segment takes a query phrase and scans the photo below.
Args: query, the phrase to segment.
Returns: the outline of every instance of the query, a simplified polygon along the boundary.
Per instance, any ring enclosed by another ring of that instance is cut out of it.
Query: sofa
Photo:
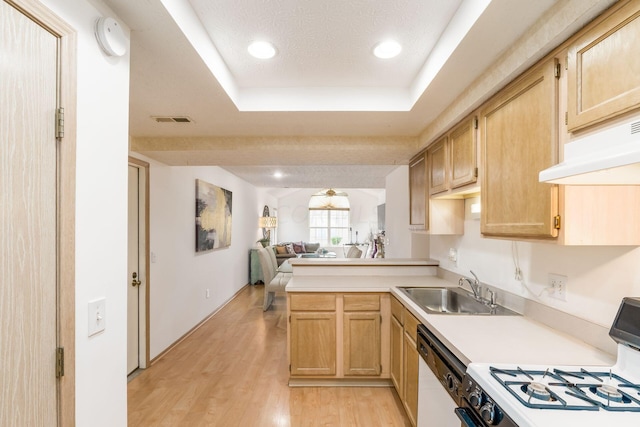
[[[320,247],[320,243],[296,242],[282,242],[284,243],[279,243],[273,246],[275,253],[278,266],[280,266],[286,259],[293,258],[297,257],[298,255],[307,253],[308,254],[315,253]]]

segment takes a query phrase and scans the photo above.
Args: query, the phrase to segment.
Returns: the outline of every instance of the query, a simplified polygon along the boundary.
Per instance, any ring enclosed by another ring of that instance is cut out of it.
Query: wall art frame
[[[222,248],[226,248],[231,245],[232,217],[232,192],[202,180],[196,178],[196,199],[195,208],[196,212],[195,219],[196,232],[195,247],[196,252],[202,252]]]

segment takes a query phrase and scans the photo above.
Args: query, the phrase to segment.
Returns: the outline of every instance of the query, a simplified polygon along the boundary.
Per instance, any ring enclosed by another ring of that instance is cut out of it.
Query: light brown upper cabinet
[[[427,232],[431,234],[450,235],[459,235],[464,233],[464,203],[463,199],[455,200],[441,200],[429,199],[428,189],[431,181],[430,173],[431,151],[427,150],[426,152],[422,152],[410,162],[409,175],[410,203],[410,227],[412,231]],[[435,155],[441,155],[444,151],[438,151]]]
[[[568,56],[568,130],[574,131],[616,116],[636,108],[640,105],[640,0],[632,0],[613,12],[583,33],[570,45]]]
[[[557,163],[558,125],[558,81],[556,77],[556,59],[551,59],[534,67],[521,76],[482,107],[480,111],[480,135],[481,151],[483,158],[481,232],[486,235],[495,236],[540,238],[555,238],[558,233],[554,220],[558,213],[558,203],[557,186],[538,182],[538,172]]]
[[[450,173],[447,137],[445,136],[429,146],[427,151],[428,167],[427,169],[429,178],[429,195],[432,195],[447,191],[449,188],[449,177]]]
[[[478,175],[477,158],[477,118],[474,116],[464,120],[451,131],[449,135],[451,174],[450,185],[451,189],[455,189],[476,183]]]
[[[426,219],[426,154],[424,152],[413,158],[409,166],[409,181],[410,203],[410,224],[412,228],[421,229],[425,229]]]
[[[475,116],[462,121],[443,137],[429,146],[427,155],[428,159],[429,192],[431,196],[453,195],[457,193],[456,190],[476,183],[478,174],[477,161],[477,131],[477,120]],[[475,188],[475,192],[480,190]]]

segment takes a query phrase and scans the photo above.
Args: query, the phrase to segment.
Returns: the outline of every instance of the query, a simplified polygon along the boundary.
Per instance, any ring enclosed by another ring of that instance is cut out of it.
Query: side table
[[[258,281],[263,282],[263,274],[258,255],[258,249],[250,249],[250,261],[249,265],[250,269],[250,284],[255,285]]]

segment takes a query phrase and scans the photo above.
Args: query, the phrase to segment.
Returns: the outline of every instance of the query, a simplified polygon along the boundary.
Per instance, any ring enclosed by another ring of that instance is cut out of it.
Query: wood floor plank
[[[289,387],[286,351],[286,301],[284,296],[277,296],[271,310],[262,312],[263,285],[247,287],[210,319],[152,366],[130,381],[128,385],[128,425],[132,427],[161,426],[214,426],[301,427],[340,426],[410,426],[400,402],[392,388],[345,387]]]

